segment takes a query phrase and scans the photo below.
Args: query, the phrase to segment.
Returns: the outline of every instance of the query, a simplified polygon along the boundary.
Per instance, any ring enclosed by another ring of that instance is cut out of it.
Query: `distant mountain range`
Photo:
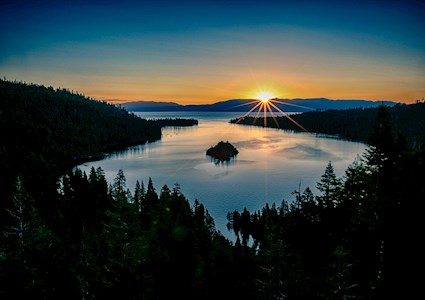
[[[138,101],[122,103],[121,106],[130,111],[155,112],[193,111],[206,112],[247,112],[254,104],[249,105],[250,99],[232,99],[211,104],[189,105],[183,105],[172,102]],[[401,103],[390,101],[353,100],[333,100],[325,98],[309,98],[305,99],[299,98],[294,99],[275,99],[281,102],[285,102],[285,104],[275,102],[274,104],[282,110],[286,112],[303,112],[315,110],[324,111],[324,110],[335,109],[366,108],[376,107],[382,104],[389,106],[392,106]]]

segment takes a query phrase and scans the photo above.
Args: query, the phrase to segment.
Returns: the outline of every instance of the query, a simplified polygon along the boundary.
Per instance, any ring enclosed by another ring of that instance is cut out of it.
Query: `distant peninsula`
[[[220,161],[227,161],[238,154],[239,152],[232,144],[227,141],[227,142],[220,141],[216,146],[212,147],[209,148],[206,152],[207,155],[212,157]]]

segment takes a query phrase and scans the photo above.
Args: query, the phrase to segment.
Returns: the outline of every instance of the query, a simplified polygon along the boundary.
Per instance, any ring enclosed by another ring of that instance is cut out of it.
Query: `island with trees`
[[[221,162],[225,161],[229,161],[232,158],[236,156],[239,152],[231,143],[227,141],[225,141],[227,142],[221,141],[216,145],[212,147],[211,147],[206,151],[206,155],[210,156],[217,160]]]

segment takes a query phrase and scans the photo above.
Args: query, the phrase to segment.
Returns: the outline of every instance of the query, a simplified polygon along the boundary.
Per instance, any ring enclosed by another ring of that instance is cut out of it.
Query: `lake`
[[[198,126],[179,128],[163,128],[161,141],[128,148],[123,151],[112,153],[102,160],[83,164],[78,167],[88,173],[91,167],[101,167],[105,172],[107,180],[112,183],[119,169],[123,170],[127,180],[127,187],[133,192],[137,180],[146,184],[151,177],[158,194],[165,183],[171,190],[177,182],[181,187],[182,192],[192,204],[196,198],[203,204],[215,221],[216,229],[233,241],[234,235],[226,230],[226,215],[228,211],[248,209],[252,211],[261,209],[266,203],[280,205],[283,199],[289,202],[294,199],[292,191],[309,187],[317,195],[316,185],[330,160],[338,177],[343,176],[346,169],[355,159],[357,155],[362,155],[366,148],[366,144],[347,141],[330,136],[319,135],[311,133],[295,133],[291,131],[233,124],[228,123],[230,119],[240,117],[243,113],[201,112],[152,112],[146,113],[138,112],[139,116],[149,119],[164,118],[196,118],[199,122]],[[216,145],[220,141],[230,141],[239,151],[237,157],[228,163],[218,164],[205,154],[209,147]]]

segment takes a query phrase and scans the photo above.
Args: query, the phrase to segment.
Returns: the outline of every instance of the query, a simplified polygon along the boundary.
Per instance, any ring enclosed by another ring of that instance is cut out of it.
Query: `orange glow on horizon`
[[[85,87],[73,86],[70,88],[93,98],[115,104],[127,102],[139,101],[172,102],[183,105],[189,105],[212,104],[217,102],[235,99],[245,99],[260,100],[264,103],[267,103],[269,99],[318,98],[327,98],[333,100],[344,100],[359,99],[375,101],[379,101],[386,100],[409,104],[421,99],[423,94],[408,93],[401,91],[398,94],[388,90],[382,91],[382,87],[371,88],[355,89],[356,86],[344,85],[340,86],[336,84],[331,88],[328,86],[308,83],[302,84],[284,78],[285,84],[284,89],[275,82],[273,85],[269,84],[262,84],[256,88],[251,87],[256,84],[251,80],[244,80],[240,78],[234,82],[200,84],[198,89],[193,86],[188,84],[177,87],[163,84],[158,84],[135,89],[129,85],[124,85],[119,87],[114,84],[106,86],[100,84],[93,87],[89,90]],[[53,86],[65,86],[65,84],[57,84],[48,82]],[[163,85],[162,89],[158,88]]]
[[[409,85],[397,84],[389,85],[385,82],[362,79],[340,78],[339,80],[329,80],[325,75],[321,73],[306,77],[301,74],[290,75],[284,72],[278,73],[271,66],[271,70],[261,70],[256,73],[245,72],[235,69],[230,70],[231,75],[227,77],[223,76],[195,76],[184,77],[172,75],[165,77],[160,76],[146,77],[136,77],[130,78],[117,76],[107,77],[87,77],[80,81],[73,83],[71,79],[64,80],[45,78],[40,81],[29,78],[23,81],[40,83],[57,87],[65,87],[96,99],[114,103],[120,103],[138,101],[174,102],[183,105],[211,104],[232,99],[252,99],[269,98],[288,99],[301,98],[305,99],[312,98],[327,98],[333,100],[340,100],[359,99],[377,101],[387,100],[405,103],[414,103],[424,97],[425,91],[424,87],[413,89]],[[412,83],[419,86],[421,79],[411,79]]]

